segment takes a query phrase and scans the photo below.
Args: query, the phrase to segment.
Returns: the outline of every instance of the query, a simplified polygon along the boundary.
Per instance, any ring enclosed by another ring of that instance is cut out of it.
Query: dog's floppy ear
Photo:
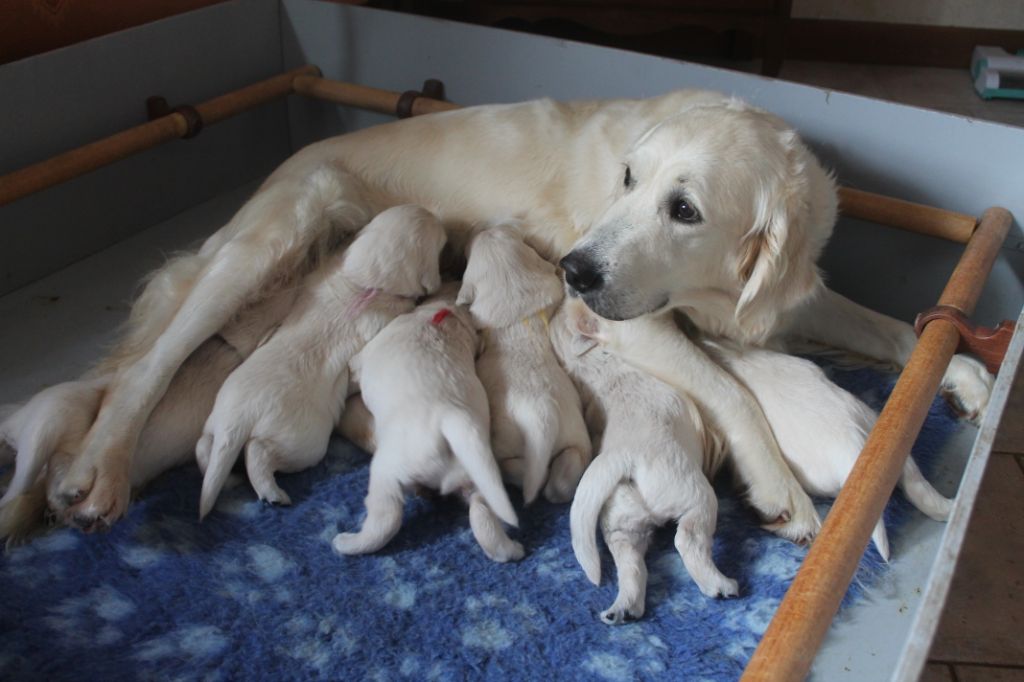
[[[743,238],[737,258],[737,274],[742,287],[736,308],[736,318],[743,341],[756,343],[764,341],[778,326],[780,316],[813,296],[823,284],[815,263],[835,223],[837,199],[833,180],[820,166],[791,129],[778,130],[778,139],[785,153],[786,164],[779,178],[766,181],[756,197],[754,225]]]

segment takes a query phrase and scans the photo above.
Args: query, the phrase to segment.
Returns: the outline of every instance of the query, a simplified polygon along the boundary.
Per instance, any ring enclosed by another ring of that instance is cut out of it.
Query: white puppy
[[[477,328],[483,331],[484,347],[476,366],[490,403],[492,446],[507,480],[521,487],[527,504],[532,503],[546,480],[545,497],[557,503],[571,500],[579,480],[591,457],[591,446],[576,389],[556,359],[549,339],[548,319],[564,293],[555,268],[524,243],[515,226],[508,224],[482,231],[473,240],[457,304],[467,306]]]
[[[393,538],[401,526],[405,492],[416,485],[439,490],[442,494],[461,493],[469,504],[471,529],[489,559],[501,562],[523,558],[523,546],[509,538],[498,519],[517,526],[517,518],[506,493],[489,442],[489,418],[486,391],[474,372],[479,340],[468,312],[453,304],[456,288],[446,285],[443,294],[393,321],[354,358],[351,368],[361,383],[363,400],[374,418],[377,448],[371,463],[366,517],[358,533],[338,533],[332,545],[340,554],[359,554],[377,551]]]
[[[656,378],[634,369],[588,338],[594,319],[578,300],[568,300],[551,323],[554,345],[570,374],[583,387],[588,419],[596,429],[603,429],[599,454],[582,477],[570,513],[572,543],[577,559],[592,582],[600,585],[601,565],[594,534],[598,518],[618,572],[619,591],[615,602],[600,615],[604,622],[615,625],[642,617],[645,608],[646,572],[644,557],[653,528],[671,522],[678,524],[674,544],[691,576],[705,596],[735,596],[738,592],[737,582],[724,576],[715,566],[711,553],[718,501],[704,471],[717,469],[718,462],[712,460],[722,448],[709,441],[696,405]]]
[[[821,369],[811,361],[763,349],[743,346],[723,340],[705,340],[701,344],[712,356],[750,390],[764,411],[786,460],[804,489],[814,495],[836,497],[848,477],[877,418],[873,410],[857,398],[830,381]],[[947,520],[953,502],[944,497],[929,484],[912,458],[907,456],[900,483],[907,497],[920,511],[937,520]],[[891,553],[883,521],[879,519],[872,536],[880,555],[887,561]]]
[[[247,476],[261,499],[278,504],[290,504],[289,496],[274,481],[274,471],[295,472],[316,464],[324,455],[333,426],[338,419],[348,392],[348,361],[393,318],[412,309],[416,297],[435,291],[440,285],[439,256],[446,239],[442,225],[430,212],[416,206],[399,206],[382,212],[362,230],[346,251],[331,258],[323,267],[309,276],[295,306],[269,341],[259,348],[225,381],[196,449],[197,458],[205,473],[200,503],[200,518],[209,512],[241,450],[245,447]]]
[[[0,444],[6,443],[17,450],[15,473],[0,503],[0,536],[17,543],[43,524],[46,498],[77,456],[103,400],[110,381],[109,375],[100,376],[58,384],[39,393],[0,424]],[[137,447],[142,456],[133,458],[129,476],[130,487],[135,492],[163,471],[190,461],[194,446],[220,386],[266,331],[258,323],[269,306],[263,306],[242,324],[230,324],[224,335],[209,339],[192,354],[177,372],[167,391],[147,421]],[[85,530],[103,530],[108,524],[101,518],[76,523]],[[229,344],[226,338],[238,343],[237,347]]]

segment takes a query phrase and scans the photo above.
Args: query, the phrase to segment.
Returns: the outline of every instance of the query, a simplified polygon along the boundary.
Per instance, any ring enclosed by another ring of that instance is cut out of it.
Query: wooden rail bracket
[[[927,324],[932,321],[939,319],[945,320],[955,327],[960,336],[960,341],[957,351],[970,353],[981,359],[990,373],[997,374],[1005,356],[1016,324],[1009,320],[1002,321],[994,329],[973,324],[958,308],[946,305],[937,305],[920,313],[916,318],[914,325],[916,334],[920,336]]]
[[[420,91],[412,90],[405,91],[400,95],[395,108],[395,116],[401,119],[408,118],[413,116],[413,105],[416,99],[422,97],[440,101],[445,101],[445,87],[443,81],[436,79],[429,79],[424,82]]]
[[[163,96],[151,96],[146,99],[147,120],[151,121],[178,112],[186,121],[186,132],[181,135],[181,139],[190,139],[199,134],[203,128],[203,118],[196,108],[190,105],[181,105],[172,109]]]

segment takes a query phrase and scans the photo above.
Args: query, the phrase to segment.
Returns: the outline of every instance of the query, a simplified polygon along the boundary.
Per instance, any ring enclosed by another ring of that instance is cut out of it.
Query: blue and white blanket
[[[520,512],[521,528],[513,533],[527,548],[526,559],[512,565],[489,562],[470,534],[466,509],[457,501],[410,499],[403,528],[391,544],[375,556],[340,558],[329,544],[337,531],[357,528],[362,517],[369,457],[344,441],[335,440],[323,464],[301,474],[278,478],[295,503],[290,509],[263,506],[240,476],[202,525],[196,520],[201,477],[193,466],[170,472],[148,487],[112,531],[95,536],[62,529],[13,549],[0,559],[0,679],[95,680],[132,679],[310,679],[455,680],[489,678],[544,679],[735,679],[746,663],[806,552],[761,530],[753,516],[725,486],[718,486],[721,501],[713,555],[723,573],[740,581],[740,598],[707,600],[689,578],[673,548],[671,528],[657,534],[647,558],[650,571],[646,614],[642,622],[616,627],[605,626],[596,615],[615,599],[615,570],[607,557],[602,587],[592,587],[576,564],[569,542],[568,507],[541,502]],[[924,467],[957,427],[955,416],[937,399],[914,452]],[[831,371],[834,380],[879,408],[894,379],[871,370]],[[865,556],[848,602],[885,568],[872,548]],[[897,496],[886,511],[890,531],[913,511]]]

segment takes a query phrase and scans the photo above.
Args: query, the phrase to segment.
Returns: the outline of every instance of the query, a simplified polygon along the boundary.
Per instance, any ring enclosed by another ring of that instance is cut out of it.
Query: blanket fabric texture
[[[201,524],[196,520],[201,477],[194,466],[169,472],[144,490],[121,522],[106,534],[88,535],[62,528],[9,551],[0,560],[0,678],[62,680],[205,680],[378,679],[382,680],[545,679],[737,679],[807,551],[765,532],[726,482],[717,484],[720,503],[713,555],[722,572],[740,582],[740,597],[723,600],[706,599],[687,575],[672,545],[672,528],[659,531],[647,556],[649,575],[646,616],[639,622],[615,627],[601,623],[597,614],[614,600],[617,574],[604,547],[604,584],[592,587],[575,561],[569,541],[568,506],[540,502],[520,511],[521,529],[512,531],[528,552],[518,564],[496,564],[487,559],[470,534],[466,507],[459,501],[409,497],[402,531],[383,551],[366,557],[339,557],[329,543],[338,531],[357,529],[363,515],[369,456],[337,438],[324,461],[311,471],[278,478],[296,504],[278,509],[259,503],[243,475],[235,474],[211,515]],[[958,426],[954,413],[937,398],[913,452],[925,471]],[[890,391],[895,377],[872,370],[827,368],[834,380],[878,409]],[[845,603],[856,601],[885,574],[885,566],[872,547],[866,553]],[[901,552],[899,525],[915,512],[897,493],[886,511],[895,557]]]

